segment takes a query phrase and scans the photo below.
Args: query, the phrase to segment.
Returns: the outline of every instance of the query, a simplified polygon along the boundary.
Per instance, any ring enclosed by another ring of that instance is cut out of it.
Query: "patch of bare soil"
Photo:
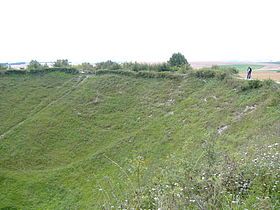
[[[242,119],[244,115],[248,114],[256,110],[257,106],[256,104],[251,106],[246,106],[244,110],[241,112],[236,113],[235,119],[238,120]]]
[[[217,129],[217,133],[220,135],[226,130],[230,127],[227,125],[223,125],[221,126]]]

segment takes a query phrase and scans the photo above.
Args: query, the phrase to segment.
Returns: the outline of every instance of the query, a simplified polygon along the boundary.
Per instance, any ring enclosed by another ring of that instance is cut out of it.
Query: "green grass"
[[[253,64],[255,65],[247,64],[236,64],[232,65],[221,65],[224,66],[236,68],[239,72],[246,72],[248,67],[250,66],[253,70],[255,70],[259,69],[263,67],[263,65],[257,65]]]
[[[179,207],[198,208],[198,204],[229,207],[236,198],[229,192],[221,199],[222,205],[211,200],[206,201],[201,186],[202,180],[186,182],[186,172],[193,168],[188,174],[194,176],[195,180],[200,178],[200,173],[205,172],[211,168],[218,173],[222,159],[227,156],[240,164],[240,171],[244,165],[252,168],[251,163],[258,155],[269,152],[278,157],[267,147],[279,142],[280,111],[279,102],[279,87],[275,84],[242,91],[236,89],[235,80],[199,79],[193,76],[179,79],[146,78],[107,74],[88,77],[61,73],[50,73],[43,75],[9,75],[0,77],[0,108],[1,112],[0,134],[5,134],[0,141],[0,208],[39,209],[115,209],[119,206],[158,209],[160,200],[172,209]],[[255,179],[252,185],[252,192],[238,204],[240,208],[249,208],[256,204],[270,206],[279,205],[274,193],[263,192],[261,180]],[[229,127],[221,135],[217,135],[217,129],[225,124]],[[186,192],[179,187],[184,185],[193,187],[196,192]],[[190,195],[200,195],[198,202],[187,202],[182,199],[191,200]],[[268,201],[256,200],[256,196],[270,196]],[[156,194],[153,188],[163,192],[155,202]],[[246,111],[246,106],[256,106],[256,110]],[[266,172],[278,174],[278,169],[273,168]],[[275,176],[265,176],[275,183]],[[171,200],[175,192],[181,196]],[[245,83],[248,81],[238,81],[237,85]],[[206,164],[213,159],[211,167]],[[163,186],[171,186],[170,190]]]

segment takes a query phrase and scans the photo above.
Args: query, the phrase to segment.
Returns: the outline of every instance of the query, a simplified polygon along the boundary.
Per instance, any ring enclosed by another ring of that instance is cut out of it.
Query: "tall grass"
[[[258,85],[252,84],[250,88],[242,90],[243,85],[249,85],[250,81],[236,80],[228,70],[214,69],[187,72],[189,73],[119,70],[99,70],[94,74],[70,74],[59,72],[20,75],[14,74],[0,75],[0,108],[1,112],[0,135],[11,130],[0,142],[0,208],[35,209],[224,209],[279,209],[279,203],[279,99],[279,85],[271,81],[263,82]]]

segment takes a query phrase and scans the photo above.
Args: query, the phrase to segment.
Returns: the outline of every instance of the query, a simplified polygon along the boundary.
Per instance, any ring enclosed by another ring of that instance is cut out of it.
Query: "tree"
[[[47,63],[46,62],[43,66],[44,69],[48,69],[49,67]]]
[[[58,59],[54,64],[53,66],[56,67],[67,67],[65,68],[70,67],[70,65],[68,59]]]
[[[91,64],[87,62],[85,62],[74,66],[73,67],[77,69],[85,72],[89,71],[93,71],[94,70],[94,66]]]
[[[98,63],[96,63],[96,69],[105,69],[112,70],[116,70],[121,68],[120,64],[119,64],[116,62],[114,62],[110,60],[107,61]]]
[[[35,60],[31,60],[28,65],[27,68],[29,70],[38,70],[43,69],[43,67],[39,62]]]
[[[184,56],[184,55],[178,52],[179,53],[173,53],[173,54],[169,60],[168,63],[170,66],[175,67],[189,66],[189,64],[187,60]]]
[[[80,65],[79,66],[80,69],[83,70],[93,70],[94,69],[93,65],[87,62],[85,62]]]
[[[7,70],[8,68],[9,67],[5,64],[0,64],[0,70]]]

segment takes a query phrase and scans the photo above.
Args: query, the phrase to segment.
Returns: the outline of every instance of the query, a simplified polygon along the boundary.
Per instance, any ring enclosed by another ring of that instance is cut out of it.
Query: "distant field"
[[[249,65],[253,70],[252,75],[253,80],[254,79],[260,79],[258,80],[271,79],[276,81],[280,81],[280,70],[276,70],[280,67],[277,65],[270,65],[272,64],[267,65],[263,65],[245,64],[241,64],[237,65],[225,65],[228,66],[233,67],[237,69],[239,71],[239,75],[243,78],[247,77],[246,76],[246,71]]]
[[[263,80],[269,79],[274,80],[280,82],[280,72],[278,71],[253,71],[252,74],[252,79],[256,79]],[[244,78],[246,77],[246,73],[240,73],[240,75],[243,79]]]
[[[214,61],[210,62],[210,61],[208,62],[191,62],[191,66],[195,69],[197,69],[205,67],[210,67],[214,65],[223,66],[229,66],[237,68],[237,69],[242,71],[247,69],[249,65],[255,68],[260,68],[264,66],[263,64],[254,63],[250,62],[251,63],[237,62],[219,62]]]
[[[257,70],[262,68],[263,66],[264,68],[264,65],[248,64],[233,64],[228,65],[224,65],[228,67],[233,67],[237,69],[240,73],[245,72],[246,72],[247,68],[250,66],[253,70]]]
[[[246,76],[246,71],[249,65],[253,70],[253,75],[252,75],[254,79],[261,79],[259,80],[267,79],[271,79],[276,81],[280,81],[280,64],[277,62],[258,63],[254,62],[248,63],[225,62],[194,62],[192,63],[191,63],[193,68],[197,69],[205,67],[210,67],[214,65],[225,66],[232,67],[236,68],[239,72],[240,77],[245,78]]]
[[[214,78],[207,73],[198,77],[190,75],[180,79],[160,78],[148,78],[109,74],[101,75],[68,74],[51,72],[46,74],[6,75],[0,77],[0,209],[161,209],[259,209],[279,209],[279,165],[280,161],[279,150],[280,125],[279,104],[280,95],[279,86],[274,83],[269,84],[243,80]]]

